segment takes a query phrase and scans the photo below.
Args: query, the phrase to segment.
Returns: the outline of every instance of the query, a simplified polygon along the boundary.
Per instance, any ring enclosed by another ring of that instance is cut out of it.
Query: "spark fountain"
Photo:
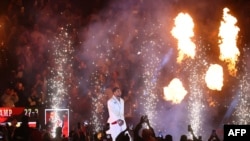
[[[145,16],[145,21],[141,22],[148,28],[142,28],[137,30],[142,33],[142,36],[137,38],[137,42],[139,43],[140,49],[137,53],[138,57],[142,58],[142,65],[141,63],[142,71],[141,77],[143,80],[142,88],[143,87],[142,93],[139,98],[139,104],[142,108],[140,112],[140,115],[147,115],[149,119],[152,126],[156,128],[156,124],[160,117],[158,117],[157,105],[159,102],[159,90],[157,84],[159,77],[159,71],[162,66],[161,65],[161,60],[162,52],[159,51],[165,46],[165,45],[161,37],[160,37],[155,33],[158,31],[162,28],[162,24],[157,23],[160,21],[155,21],[151,22],[147,20],[152,20],[150,16],[149,15]],[[157,131],[156,130],[157,134],[161,132],[162,131]],[[171,50],[170,52],[169,57],[171,54]]]
[[[107,96],[106,97],[104,90],[105,92],[103,81],[104,80],[100,77],[104,77],[104,73],[103,75],[100,71],[94,71],[90,80],[93,83],[91,87],[92,88],[89,94],[91,97],[91,109],[92,107],[91,113],[91,117],[90,121],[93,126],[93,132],[97,133],[98,132],[103,130],[104,124],[106,119],[104,119],[104,110],[106,102]]]
[[[68,92],[72,85],[71,86],[72,72],[72,55],[74,51],[71,38],[69,35],[69,25],[64,26],[66,27],[62,27],[58,29],[58,33],[52,38],[54,40],[51,40],[47,41],[54,47],[49,51],[51,53],[53,57],[52,62],[48,62],[52,65],[49,69],[51,74],[51,78],[48,79],[48,96],[49,101],[46,102],[48,106],[53,112],[52,111],[53,115],[49,115],[54,118],[49,119],[46,124],[50,122],[52,122],[53,129],[52,130],[52,135],[55,136],[55,131],[58,126],[62,127],[64,119],[63,115],[59,113],[60,109],[64,109],[68,108],[69,105],[67,104],[70,96]],[[58,121],[61,121],[59,125],[55,123],[53,123]],[[45,109],[45,120],[47,114]],[[67,126],[65,124],[63,128],[64,128]],[[67,132],[70,132],[69,131],[67,128]],[[67,121],[69,120],[67,117]],[[68,135],[68,133],[65,134]]]
[[[250,118],[249,114],[250,110],[250,103],[249,105],[250,98],[249,94],[250,90],[250,76],[248,70],[248,65],[246,61],[243,61],[242,65],[243,70],[243,74],[238,77],[239,81],[239,91],[236,96],[237,97],[237,104],[234,105],[235,110],[233,114],[232,114],[234,118],[232,122],[233,124],[244,125],[250,124]],[[246,52],[244,54],[244,60],[248,60],[249,59],[248,50],[249,49],[245,49],[242,51]]]
[[[59,32],[57,36],[56,34],[53,40],[49,40],[49,42],[53,47],[49,52],[51,53],[53,57],[52,62],[50,62],[51,65],[49,69],[52,77],[48,79],[49,90],[48,95],[50,98],[49,105],[50,103],[52,109],[65,108],[67,107],[67,99],[69,98],[68,91],[71,86],[70,81],[72,77],[72,55],[74,51],[72,44],[71,37],[69,37],[68,28],[69,24],[65,27],[58,28]]]
[[[112,76],[112,73],[118,69],[124,68],[123,64],[117,64],[118,59],[120,57],[117,51],[121,46],[121,44],[116,44],[116,42],[120,37],[118,28],[120,23],[115,22],[111,24],[107,23],[103,24],[94,24],[90,26],[88,34],[86,36],[87,40],[82,45],[85,49],[84,53],[80,54],[84,57],[89,61],[87,65],[89,66],[88,71],[89,69],[89,77],[86,79],[89,84],[87,89],[89,90],[88,95],[91,100],[91,114],[90,123],[93,127],[93,132],[98,132],[102,130],[104,126],[107,121],[106,114],[105,112],[107,108],[107,101],[110,95],[110,88],[111,82],[109,82]],[[116,67],[117,66],[117,68],[112,67],[112,63]],[[121,87],[120,85],[117,86]]]

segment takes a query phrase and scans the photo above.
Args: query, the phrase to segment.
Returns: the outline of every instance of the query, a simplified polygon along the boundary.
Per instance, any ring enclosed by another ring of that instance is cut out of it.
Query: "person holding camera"
[[[149,137],[156,138],[156,136],[154,130],[151,126],[149,122],[149,120],[147,116],[148,115],[145,115],[141,116],[140,122],[135,126],[134,133],[134,141],[144,141],[145,139],[145,134],[146,136],[149,135],[151,136]]]
[[[216,130],[212,130],[212,132],[208,140],[209,141],[220,141],[220,140],[216,132]]]
[[[188,131],[192,134],[193,140],[194,141],[202,141],[202,137],[200,136],[198,136],[198,139],[194,133],[192,127],[191,129],[191,125],[188,125]]]

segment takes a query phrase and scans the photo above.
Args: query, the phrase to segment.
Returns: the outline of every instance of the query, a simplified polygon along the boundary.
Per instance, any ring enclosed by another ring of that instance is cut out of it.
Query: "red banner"
[[[22,114],[23,113],[25,108],[23,107],[0,107],[0,123],[3,122],[7,121],[8,119],[9,118],[13,116],[17,116]]]

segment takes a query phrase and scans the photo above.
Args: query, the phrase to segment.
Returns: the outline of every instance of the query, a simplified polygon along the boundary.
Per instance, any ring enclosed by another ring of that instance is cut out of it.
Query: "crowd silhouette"
[[[50,129],[53,128],[48,125],[43,129],[42,129],[38,120],[35,127],[30,127],[28,123],[29,119],[29,116],[23,116],[21,120],[20,126],[17,126],[17,122],[16,119],[12,119],[11,125],[8,124],[0,126],[0,140],[3,141],[112,141],[111,136],[105,132],[109,129],[108,124],[101,130],[96,133],[94,132],[89,132],[90,128],[85,123],[77,122],[77,127],[70,130],[69,136],[65,136],[63,133],[63,128],[59,126],[56,128],[54,137]],[[115,141],[175,141],[202,141],[202,137],[197,138],[194,134],[192,130],[188,132],[192,135],[189,139],[187,134],[182,134],[179,139],[174,139],[171,134],[167,134],[164,136],[156,136],[154,129],[150,126],[150,121],[148,120],[146,115],[142,115],[140,120],[134,128],[129,127],[120,133],[117,137]],[[207,141],[221,141],[216,132],[216,130],[212,130],[211,134]]]

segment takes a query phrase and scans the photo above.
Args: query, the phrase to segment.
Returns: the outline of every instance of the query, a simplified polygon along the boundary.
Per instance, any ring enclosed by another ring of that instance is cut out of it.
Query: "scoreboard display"
[[[10,117],[19,119],[21,117],[25,115],[30,117],[31,120],[34,119],[38,118],[39,114],[40,113],[38,108],[33,108],[17,107],[0,107],[0,122],[4,122],[9,120]]]
[[[7,124],[11,125],[11,121],[14,119],[16,119],[18,122],[17,126],[20,126],[21,122],[21,118],[25,115],[29,117],[29,126],[32,127],[36,127],[36,121],[41,119],[39,119],[40,110],[38,108],[34,108],[18,107],[0,107],[0,123],[2,124],[9,123]]]
[[[37,118],[39,116],[39,112],[38,108],[25,108],[24,111],[24,115],[29,116],[31,118]]]
[[[63,135],[68,136],[69,134],[69,109],[43,109],[28,107],[0,107],[0,121],[1,125],[8,123],[8,125],[11,125],[11,121],[14,119],[16,119],[18,123],[17,126],[20,126],[22,117],[24,116],[28,116],[29,118],[29,126],[32,127],[36,127],[36,122],[39,121],[41,126],[42,123],[44,127],[49,124],[50,124],[51,128],[51,132],[52,136],[54,136],[56,127],[62,127],[62,129]]]

